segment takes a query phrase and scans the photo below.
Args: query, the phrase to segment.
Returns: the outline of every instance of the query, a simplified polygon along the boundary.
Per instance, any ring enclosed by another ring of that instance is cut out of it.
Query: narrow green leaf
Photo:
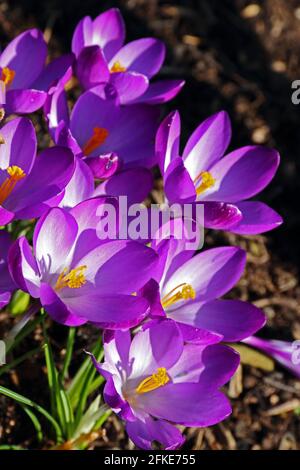
[[[42,429],[41,425],[38,419],[35,414],[31,411],[31,409],[26,406],[22,406],[24,410],[31,420],[36,431],[37,437],[37,439],[40,443],[43,439],[43,436]]]

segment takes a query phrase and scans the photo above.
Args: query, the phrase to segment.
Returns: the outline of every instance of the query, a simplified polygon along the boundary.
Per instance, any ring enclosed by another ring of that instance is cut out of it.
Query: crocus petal
[[[30,172],[34,163],[37,144],[35,130],[30,120],[25,118],[17,118],[10,121],[1,128],[1,135],[3,136],[5,143],[1,145],[1,155],[0,168],[5,169],[9,166],[17,165],[28,175]]]
[[[30,207],[33,211],[32,217],[36,217],[40,215],[35,207],[41,203],[46,201],[59,194],[66,186],[72,177],[74,170],[74,155],[69,149],[61,147],[52,147],[41,152],[36,159],[35,163],[29,175],[24,180],[22,186],[16,187],[7,201],[7,208],[18,212],[18,217],[22,217],[21,210]],[[28,218],[28,210],[26,216]]]
[[[153,178],[151,172],[145,168],[136,168],[134,169],[129,169],[116,174],[102,184],[98,186],[94,194],[95,195],[127,196],[127,205],[129,206],[136,203],[140,203],[146,199],[152,188],[153,184]],[[132,181],[138,181],[139,185],[134,185]]]
[[[165,57],[165,46],[160,40],[153,38],[143,38],[131,42],[122,47],[110,61],[110,67],[112,67],[114,63],[118,62],[129,71],[134,71],[146,75],[149,79],[160,70]]]
[[[173,99],[182,89],[186,81],[178,80],[162,80],[150,84],[146,92],[135,100],[136,103],[143,103],[153,105],[165,103]]]
[[[221,111],[208,118],[202,123],[198,127],[190,137],[183,152],[183,159],[193,181],[198,176],[201,171],[206,171],[217,161],[223,156],[227,148],[231,138],[231,127],[229,117],[225,111]]]
[[[232,227],[237,226],[243,217],[242,212],[235,203],[235,205],[226,203],[216,202],[204,202],[204,224],[206,228],[228,230]]]
[[[78,227],[74,217],[64,210],[59,208],[52,208],[44,217],[40,219],[36,225],[34,233],[34,247],[36,258],[42,272],[46,274],[48,272],[55,273],[59,273],[66,267],[68,267],[68,259],[77,235]]]
[[[197,303],[191,304],[189,307],[184,305],[172,313],[171,316],[174,320],[191,325],[197,328],[205,329],[216,333],[223,336],[223,340],[229,342],[239,341],[253,334],[257,331],[262,328],[266,320],[265,316],[261,310],[249,303],[236,300],[213,300],[213,301],[201,304]]]
[[[143,298],[129,295],[95,295],[97,294],[81,295],[78,294],[77,297],[69,297],[64,300],[71,312],[78,317],[85,318],[89,321],[95,324],[100,328],[115,329],[130,328],[135,326],[141,322],[148,312],[149,306],[147,301]]]
[[[15,215],[14,212],[8,210],[0,206],[0,226],[4,226],[11,222],[13,219]]]
[[[110,82],[116,89],[118,93],[120,100],[120,104],[128,104],[134,101],[139,97],[143,95],[147,89],[149,85],[149,81],[147,77],[141,73],[131,72],[120,72],[111,74]]]
[[[48,94],[47,100],[44,105],[44,113],[48,123],[49,129],[51,136],[55,142],[60,145],[64,144],[69,147],[66,141],[60,142],[59,140],[61,129],[59,128],[59,124],[63,131],[67,127],[66,134],[68,129],[69,123],[69,112],[68,108],[67,97],[64,87],[60,86],[52,90]]]
[[[0,309],[4,308],[10,301],[11,295],[11,293],[10,292],[6,292],[4,293],[0,293]]]
[[[257,146],[247,146],[232,152],[224,157],[211,167],[210,171],[216,183],[201,196],[201,200],[209,200],[227,202],[237,202],[252,197],[266,187],[273,178],[279,164],[279,154],[275,150]]]
[[[162,122],[160,125],[156,135],[155,148],[157,161],[160,168],[161,173],[163,175],[172,161],[179,156],[180,132],[181,127],[180,118],[178,111],[174,111],[169,114]]]
[[[261,202],[255,201],[247,201],[236,204],[237,208],[241,211],[242,217],[239,223],[234,225],[229,228],[230,231],[234,233],[250,235],[263,233],[274,229],[280,226],[283,222],[281,216],[276,212],[265,204]]]
[[[219,344],[208,346],[207,345],[201,346],[193,344],[187,344],[184,348],[182,355],[175,365],[168,371],[173,383],[188,382],[198,383],[200,380],[215,388],[219,388],[228,382],[235,372],[239,364],[239,356],[237,352],[227,346]]]
[[[35,298],[39,297],[40,275],[36,261],[33,256],[31,249],[26,238],[25,237],[21,237],[14,242],[9,251],[8,261],[10,273],[16,285],[26,292],[28,292]]]
[[[154,417],[165,419],[169,421],[187,426],[207,427],[217,423],[223,420],[231,414],[231,408],[228,400],[223,394],[206,384],[196,383],[171,383],[166,385],[141,396],[139,398],[143,404],[144,409]]]
[[[112,374],[117,374],[124,371],[129,376],[130,365],[129,367],[129,352],[131,341],[131,336],[129,330],[105,330],[103,337],[103,345],[105,353],[105,363],[99,366]]]
[[[246,259],[246,253],[239,248],[233,247],[220,247],[208,250],[198,254],[189,260],[178,269],[170,278],[164,286],[162,296],[167,294],[184,282],[191,285],[195,291],[196,295],[196,300],[207,301],[223,295],[229,291],[237,282],[240,278],[244,270]],[[179,304],[175,303],[173,308],[179,310]],[[187,302],[181,303],[180,308],[186,306]],[[189,302],[190,306],[194,302]]]
[[[51,286],[45,283],[42,283],[40,289],[40,299],[42,304],[46,311],[53,319],[59,323],[69,326],[79,326],[83,324],[87,321],[84,317],[80,317],[69,310],[56,293]]]
[[[43,91],[32,89],[25,89],[21,90],[9,90],[6,94],[6,99],[5,110],[7,115],[15,113],[22,114],[26,114],[34,112],[39,109],[43,106],[47,98],[47,94]]]
[[[132,362],[132,371],[130,377],[132,379],[151,374],[159,367],[171,368],[175,364],[181,355],[183,350],[183,342],[181,333],[176,324],[171,320],[164,320],[151,323],[151,326],[135,335],[132,341],[129,356],[129,362]]]
[[[99,45],[102,49],[106,58],[106,60],[110,60],[113,56],[122,46],[124,42],[125,38],[125,26],[124,21],[120,12],[118,8],[112,8],[101,14],[94,20],[93,25],[93,43]]]
[[[75,29],[72,40],[72,50],[77,57],[81,51],[85,46],[89,46],[93,44],[92,40],[93,36],[93,24],[91,18],[87,16],[82,19],[78,24]]]
[[[122,165],[119,158],[116,154],[112,152],[112,153],[101,155],[98,157],[93,157],[85,158],[84,162],[88,165],[96,179],[107,179],[114,175],[118,171]]]
[[[60,203],[60,207],[71,208],[75,206],[81,202],[93,196],[94,188],[94,180],[93,175],[87,164],[80,158],[75,158],[75,170],[71,179],[67,185],[65,189],[64,196]]]
[[[48,91],[51,86],[56,83],[61,79],[69,72],[68,78],[70,78],[71,70],[72,65],[74,60],[74,54],[65,54],[48,63],[40,75],[34,83],[32,87],[38,90]]]
[[[174,426],[162,420],[156,421],[150,417],[144,421],[138,420],[130,421],[126,423],[126,430],[130,438],[136,446],[143,449],[150,450],[152,449],[152,442],[159,442],[163,447],[163,449],[172,450],[179,449],[183,444],[185,440],[180,431]]]
[[[84,47],[80,53],[76,62],[76,74],[80,82],[84,89],[88,89],[93,87],[102,82],[108,82],[110,74],[109,70],[102,51],[99,46],[87,46],[89,47]]]
[[[179,157],[172,160],[164,176],[164,187],[165,193],[167,198],[170,203],[189,203],[194,201],[196,196],[195,186],[187,170],[184,165],[182,158]]]
[[[38,29],[32,29],[24,32],[17,36],[14,40],[9,43],[0,56],[0,68],[8,67],[15,71],[15,76],[10,89],[18,89],[30,87],[40,74],[44,66],[47,54],[47,47],[42,34]]]

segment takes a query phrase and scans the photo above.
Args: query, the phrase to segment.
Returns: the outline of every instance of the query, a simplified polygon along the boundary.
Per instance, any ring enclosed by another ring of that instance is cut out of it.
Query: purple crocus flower
[[[277,169],[279,162],[279,154],[274,150],[259,146],[246,146],[229,153],[223,157],[231,138],[231,129],[229,117],[226,112],[222,111],[210,117],[200,124],[189,139],[183,151],[182,157],[179,156],[180,124],[180,117],[178,112],[173,112],[167,116],[159,128],[156,139],[156,152],[161,172],[163,176],[165,193],[168,200],[172,203],[199,202],[204,203],[205,219],[205,226],[209,228],[224,229],[241,234],[257,234],[273,229],[282,223],[282,219],[277,213],[262,202],[247,200],[265,188],[272,179]]]
[[[273,358],[299,378],[300,378],[300,341],[289,342],[285,341],[277,340],[267,340],[252,336],[243,340],[244,343],[249,345],[260,350]]]
[[[70,180],[74,170],[74,155],[69,149],[61,147],[54,147],[44,150],[37,157],[36,152],[37,145],[35,131],[31,122],[26,118],[16,118],[5,124],[1,130],[1,134],[3,142],[0,147],[1,158],[0,169],[0,225],[5,225],[15,219],[32,218],[39,217],[47,208],[46,201],[58,195],[65,187]]]
[[[207,427],[223,420],[231,413],[231,407],[227,399],[219,390],[233,375],[239,363],[239,356],[228,346],[217,344],[213,345],[185,344],[180,329],[171,319],[157,322],[151,322],[146,329],[138,332],[131,341],[130,331],[105,332],[104,339],[105,363],[99,364],[92,358],[97,369],[107,380],[104,390],[104,400],[126,423],[126,430],[133,442],[140,448],[151,449],[153,441],[158,441],[164,448],[175,449],[181,446],[184,440],[181,434],[174,424],[189,426]]]
[[[123,19],[119,10],[114,8],[101,14],[94,20],[87,16],[80,21],[75,30],[72,41],[72,49],[77,58],[75,70],[80,82],[86,90],[104,82],[113,85],[117,91],[122,104],[130,104],[140,102],[151,104],[156,104],[168,101],[175,97],[184,85],[184,81],[178,80],[166,80],[150,83],[150,79],[160,70],[165,58],[165,45],[156,38],[145,38],[136,40],[124,45],[125,35],[125,27]]]
[[[120,241],[104,241],[99,238],[98,230],[105,198],[96,198],[82,202],[69,212],[60,208],[53,208],[39,220],[35,228],[33,239],[34,256],[25,237],[21,237],[13,244],[9,254],[9,265],[11,274],[17,285],[23,290],[30,293],[32,297],[40,299],[42,305],[55,321],[68,325],[79,325],[89,321],[103,328],[125,328],[136,324],[148,314],[149,307],[148,302],[140,296],[132,296],[149,280],[157,262],[157,256],[154,250],[136,242]]]
[[[1,229],[0,234],[0,310],[9,303],[11,297],[11,293],[17,288],[11,277],[9,273],[8,266],[7,258],[8,256],[8,252],[12,242],[8,233]]]
[[[100,86],[86,92],[79,98],[74,107],[70,117],[67,103],[66,94],[63,86],[58,86],[50,96],[45,105],[45,112],[49,125],[49,129],[53,139],[57,144],[69,147],[85,163],[78,166],[78,181],[80,181],[79,171],[82,173],[82,180],[85,181],[88,170],[84,167],[88,166],[96,179],[100,182],[94,195],[127,195],[130,202],[140,202],[145,199],[152,187],[153,182],[151,172],[147,169],[155,164],[155,154],[154,143],[158,120],[158,109],[143,105],[138,105],[127,107],[120,107],[116,96],[110,87]],[[138,185],[131,183],[134,181],[139,181]]]
[[[12,40],[3,51],[0,56],[0,80],[2,96],[1,97],[1,105],[5,110],[6,114],[17,113],[30,113],[42,107],[47,97],[47,92],[51,85],[58,81],[71,68],[73,60],[73,54],[64,55],[45,66],[47,54],[47,46],[40,31],[36,29],[31,29],[22,33]]]

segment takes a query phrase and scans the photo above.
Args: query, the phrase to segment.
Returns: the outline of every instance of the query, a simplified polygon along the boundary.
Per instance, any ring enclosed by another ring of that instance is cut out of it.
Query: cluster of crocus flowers
[[[183,86],[183,80],[151,80],[159,72],[165,57],[165,46],[155,38],[139,39],[124,45],[125,33],[124,22],[118,9],[110,9],[93,20],[87,16],[77,25],[72,42],[72,52],[45,65],[48,47],[38,30],[26,31],[13,40],[0,55],[1,119],[10,114],[29,113],[42,108],[53,144],[38,154],[35,130],[30,119],[16,116],[5,122],[0,131],[0,307],[5,307],[16,288],[24,291],[59,324],[76,327],[89,322],[104,331],[104,362],[100,364],[93,358],[95,368],[105,377],[104,400],[125,422],[127,433],[138,447],[150,449],[154,441],[169,449],[179,448],[185,440],[176,425],[208,427],[226,418],[231,412],[230,404],[220,388],[232,377],[239,363],[238,354],[225,343],[247,340],[265,324],[264,314],[250,303],[223,298],[239,280],[246,264],[246,253],[238,247],[220,247],[198,252],[186,249],[185,240],[172,235],[173,220],[159,238],[143,240],[106,239],[102,223],[108,203],[119,209],[118,196],[127,196],[129,204],[143,202],[153,187],[152,168],[158,165],[162,174],[166,199],[171,203],[204,204],[205,227],[245,234],[261,233],[281,224],[281,217],[261,202],[247,201],[271,181],[279,162],[278,152],[261,147],[245,147],[223,156],[230,141],[230,123],[226,112],[221,112],[205,120],[191,136],[181,157],[179,153],[180,121],[178,112],[172,113],[160,123],[160,104],[173,98]],[[72,74],[78,78],[82,90],[71,111],[68,100],[69,81]],[[28,220],[28,237],[13,223]],[[5,227],[9,225],[13,240]],[[176,222],[185,226],[185,219]]]

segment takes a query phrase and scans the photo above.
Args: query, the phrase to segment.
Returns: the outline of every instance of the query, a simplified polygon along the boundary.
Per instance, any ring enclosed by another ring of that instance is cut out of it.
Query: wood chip
[[[241,362],[243,364],[249,365],[267,371],[274,371],[274,361],[267,356],[245,345],[239,344],[235,344],[230,346],[240,354]]]
[[[275,416],[280,415],[291,412],[295,410],[300,407],[300,400],[298,399],[294,399],[286,402],[268,410],[264,413],[268,416]]]
[[[239,365],[239,366],[236,372],[230,381],[229,386],[228,394],[230,398],[234,399],[239,397],[243,390],[242,373],[242,365]]]
[[[244,18],[248,19],[256,17],[261,11],[261,7],[257,4],[251,4],[247,6],[241,11],[241,16]]]

